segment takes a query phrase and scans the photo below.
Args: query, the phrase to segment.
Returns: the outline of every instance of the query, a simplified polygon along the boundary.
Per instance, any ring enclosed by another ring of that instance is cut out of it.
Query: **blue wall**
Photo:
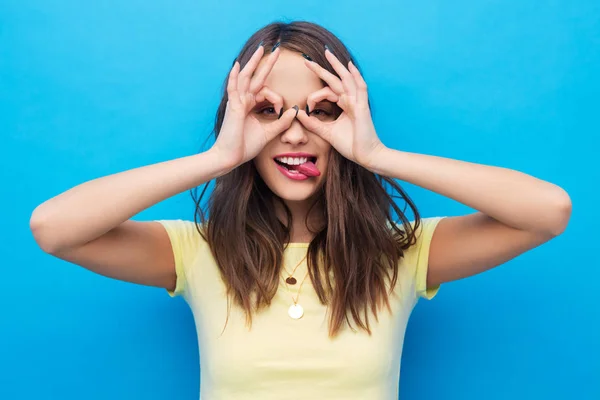
[[[42,253],[35,245],[28,228],[29,213],[41,202],[83,181],[134,167],[195,153],[209,133],[222,81],[239,47],[254,30],[275,19],[306,19],[321,23],[345,40],[358,59],[369,84],[376,125],[384,142],[392,147],[518,169],[563,186],[571,194],[574,205],[572,222],[563,236],[486,274],[446,285],[433,302],[421,301],[409,325],[403,358],[401,399],[600,399],[600,317],[597,290],[600,273],[596,200],[600,175],[598,166],[600,69],[600,3],[596,1],[391,1],[385,2],[307,1],[291,4],[279,1],[239,2],[227,6],[198,1],[65,1],[1,0],[0,5],[0,106],[2,239],[0,243],[0,399],[129,399],[197,398],[199,379],[197,347],[192,317],[182,299],[172,300],[163,291],[105,279]],[[459,204],[411,185],[407,186],[425,216],[454,215],[472,211]],[[138,219],[192,218],[193,205],[186,192],[143,212]]]

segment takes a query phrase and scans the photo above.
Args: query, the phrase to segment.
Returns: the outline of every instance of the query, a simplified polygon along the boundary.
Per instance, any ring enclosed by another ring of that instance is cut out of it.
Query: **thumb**
[[[329,142],[329,128],[327,124],[321,121],[317,118],[311,118],[303,109],[298,112],[297,118],[305,128],[321,137]]]
[[[264,129],[267,137],[267,141],[270,141],[282,132],[290,127],[292,123],[295,118],[297,111],[295,108],[290,108],[282,114],[280,118],[266,125]]]

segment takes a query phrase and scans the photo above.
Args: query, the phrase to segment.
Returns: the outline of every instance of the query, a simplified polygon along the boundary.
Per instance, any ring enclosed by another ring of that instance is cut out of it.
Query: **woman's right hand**
[[[219,160],[232,169],[256,157],[266,144],[290,126],[297,113],[296,109],[290,108],[278,119],[271,122],[260,121],[253,115],[253,111],[257,104],[265,102],[271,103],[278,114],[283,108],[283,98],[264,85],[266,79],[277,59],[280,52],[280,47],[270,54],[259,70],[254,74],[264,54],[264,47],[260,45],[240,73],[240,64],[236,61],[229,75],[227,88],[228,98],[224,119],[215,143],[212,148],[219,156]]]

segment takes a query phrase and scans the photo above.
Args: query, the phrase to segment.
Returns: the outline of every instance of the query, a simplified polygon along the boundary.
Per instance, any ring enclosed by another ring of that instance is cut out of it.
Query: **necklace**
[[[308,275],[308,271],[302,281],[298,290],[298,294],[294,300],[294,298],[289,291],[289,289],[286,284],[286,289],[289,295],[291,296],[293,303],[289,308],[288,311],[288,315],[293,319],[300,319],[304,315],[304,311],[303,308],[298,302],[299,297],[302,286]]]
[[[290,274],[284,266],[284,269],[288,275],[288,276],[285,280],[286,283],[290,285],[295,285],[297,282],[296,278],[293,277],[293,275],[302,262],[306,259],[307,255],[307,253],[294,268],[292,273]]]

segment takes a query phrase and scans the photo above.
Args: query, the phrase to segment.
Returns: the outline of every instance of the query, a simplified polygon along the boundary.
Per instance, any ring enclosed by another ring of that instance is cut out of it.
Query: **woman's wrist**
[[[203,153],[197,154],[205,159],[202,162],[215,167],[215,174],[214,178],[219,177],[228,173],[240,165],[229,155],[225,154],[216,147],[212,146],[211,148]]]

